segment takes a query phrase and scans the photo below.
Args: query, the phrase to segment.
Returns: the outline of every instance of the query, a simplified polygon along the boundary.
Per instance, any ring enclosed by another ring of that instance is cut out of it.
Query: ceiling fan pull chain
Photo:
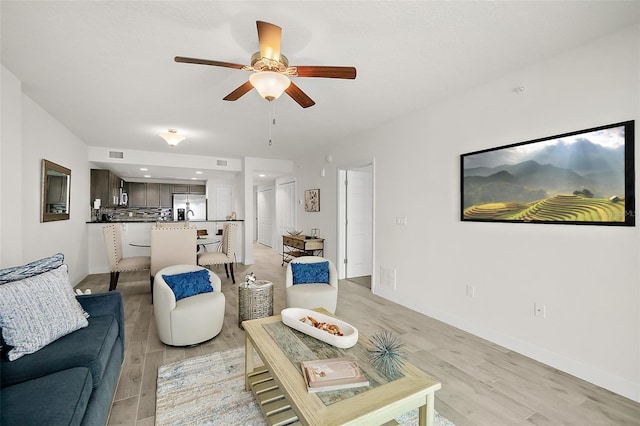
[[[272,146],[272,130],[275,125],[276,121],[275,120],[275,106],[273,102],[269,102],[269,103],[271,107],[271,113],[269,119],[270,123],[269,124],[269,146]]]

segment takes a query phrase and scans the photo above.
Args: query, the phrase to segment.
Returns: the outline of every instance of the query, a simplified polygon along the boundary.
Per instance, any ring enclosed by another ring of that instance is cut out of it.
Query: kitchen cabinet
[[[128,207],[146,207],[146,183],[128,182]]]
[[[189,185],[178,184],[174,184],[173,187],[173,193],[189,193]]]
[[[173,198],[173,185],[169,184],[160,184],[160,207],[168,208],[172,208]]]
[[[206,185],[197,185],[177,184],[173,184],[173,193],[191,194],[195,194],[204,195],[206,192]]]
[[[161,207],[160,200],[160,183],[146,183],[146,207]]]
[[[100,199],[102,207],[115,207],[119,205],[120,201],[120,188],[123,186],[124,182],[120,177],[112,173],[108,170],[98,169],[91,169],[90,198],[90,203],[92,207],[94,199]]]
[[[195,194],[204,195],[206,192],[206,186],[204,185],[189,185],[189,193],[191,194]]]
[[[139,208],[156,208],[161,207],[160,198],[160,183],[150,183],[128,182],[128,207]]]

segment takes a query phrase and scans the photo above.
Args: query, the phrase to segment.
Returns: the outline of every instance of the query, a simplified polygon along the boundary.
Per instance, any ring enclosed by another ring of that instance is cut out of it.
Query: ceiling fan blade
[[[225,97],[224,96],[223,100],[230,101],[235,101],[248,92],[253,88],[252,84],[248,81],[247,81],[229,94]]]
[[[313,77],[328,78],[351,79],[356,79],[356,67],[324,66],[297,66],[297,72],[299,77]]]
[[[315,105],[315,102],[305,93],[296,85],[292,81],[289,86],[285,91],[288,95],[302,107],[307,108]]]
[[[175,62],[197,64],[224,67],[238,69],[243,69],[244,65],[237,64],[233,63],[224,62],[211,60],[201,59],[177,56],[174,58]]]
[[[256,21],[257,25],[258,38],[260,47],[260,51],[261,57],[270,59],[275,61],[279,61],[280,57],[281,37],[282,31],[281,27],[276,26],[276,25],[261,21]]]

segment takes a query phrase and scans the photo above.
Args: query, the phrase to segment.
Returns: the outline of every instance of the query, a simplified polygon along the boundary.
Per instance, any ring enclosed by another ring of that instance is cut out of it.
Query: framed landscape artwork
[[[318,189],[305,190],[305,212],[320,212],[320,190]]]
[[[483,150],[461,155],[461,220],[481,222],[512,222],[558,224],[635,226],[634,120]]]

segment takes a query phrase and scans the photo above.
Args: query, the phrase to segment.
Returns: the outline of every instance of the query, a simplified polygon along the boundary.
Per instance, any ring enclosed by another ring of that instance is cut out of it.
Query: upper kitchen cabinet
[[[185,184],[184,185],[180,184],[174,184],[173,187],[173,193],[189,193],[189,185]]]
[[[160,183],[146,183],[146,207],[161,207],[160,198]]]
[[[173,184],[173,193],[189,194],[193,194],[204,195],[206,192],[206,185],[197,185],[177,184]]]
[[[173,185],[169,184],[160,184],[160,207],[172,208],[173,198]]]
[[[146,183],[129,182],[127,183],[128,189],[128,207],[146,207]]]
[[[161,184],[157,183],[148,183],[128,182],[128,207],[138,208],[143,207],[154,208],[161,207],[160,194],[160,190]],[[171,208],[171,203],[167,206]]]
[[[190,194],[194,194],[205,195],[206,193],[206,186],[204,185],[189,185],[189,192]]]
[[[125,182],[119,177],[108,170],[100,169],[91,169],[91,182],[90,187],[91,197],[90,201],[92,205],[95,199],[101,199],[101,205],[105,207],[115,207],[121,204],[121,190]]]

